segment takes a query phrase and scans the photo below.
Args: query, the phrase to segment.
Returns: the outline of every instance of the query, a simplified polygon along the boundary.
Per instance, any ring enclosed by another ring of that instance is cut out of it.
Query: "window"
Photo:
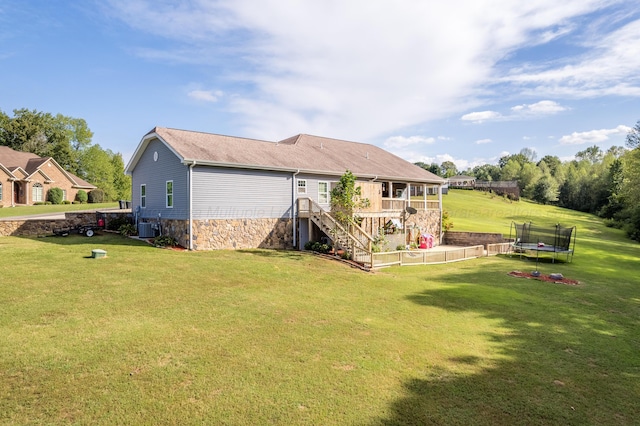
[[[298,194],[306,194],[307,192],[307,181],[303,179],[299,179],[297,182],[297,190]]]
[[[167,181],[166,184],[166,207],[168,208],[172,208],[173,206],[173,181]]]
[[[329,186],[328,182],[318,182],[318,203],[321,204],[328,204],[329,202]]]
[[[32,188],[32,202],[42,202],[43,200],[43,186],[39,183],[34,183],[33,187]]]
[[[3,190],[2,183],[0,183],[0,201],[2,201],[3,197],[3,193],[2,188]]]
[[[146,184],[142,184],[140,187],[140,206],[141,208],[145,208],[146,206]]]
[[[67,191],[63,189],[62,192],[62,196],[63,194],[62,200],[65,201],[67,200]]]

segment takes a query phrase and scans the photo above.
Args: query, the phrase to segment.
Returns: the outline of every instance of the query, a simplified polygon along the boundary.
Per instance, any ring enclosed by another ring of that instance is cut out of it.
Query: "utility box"
[[[155,231],[153,227],[153,224],[149,222],[140,222],[138,225],[138,236],[141,238],[151,238],[155,237]]]

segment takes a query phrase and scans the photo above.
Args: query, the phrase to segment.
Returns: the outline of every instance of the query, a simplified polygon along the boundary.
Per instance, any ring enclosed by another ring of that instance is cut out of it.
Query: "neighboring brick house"
[[[32,205],[38,202],[43,202],[47,200],[47,193],[49,189],[57,187],[63,191],[63,200],[74,201],[78,190],[91,191],[97,187],[63,169],[52,157],[43,158],[31,153],[17,151],[5,146],[0,146],[0,206]]]

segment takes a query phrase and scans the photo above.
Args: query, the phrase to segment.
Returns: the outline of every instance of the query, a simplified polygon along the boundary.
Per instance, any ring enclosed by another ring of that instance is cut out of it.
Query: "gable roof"
[[[341,176],[348,168],[356,177],[367,179],[375,178],[416,182],[443,184],[446,180],[374,145],[302,134],[277,142],[269,142],[259,140],[167,128],[156,127],[144,136],[126,168],[126,173],[131,174],[147,146],[152,140],[157,139],[164,143],[184,164],[195,164],[283,171],[313,173]]]
[[[75,175],[65,170],[51,157],[39,157],[38,155],[26,152],[17,151],[5,146],[0,146],[0,163],[5,169],[10,171],[13,177],[18,180],[27,179],[37,173],[42,175],[45,179],[51,181],[50,177],[40,168],[45,164],[49,162],[59,169],[73,184],[77,188],[95,189],[96,187]]]

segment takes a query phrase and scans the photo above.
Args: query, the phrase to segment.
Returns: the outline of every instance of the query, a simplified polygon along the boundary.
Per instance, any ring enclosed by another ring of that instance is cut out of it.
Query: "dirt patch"
[[[559,278],[544,274],[540,274],[539,276],[535,276],[531,273],[528,273],[519,271],[512,271],[507,274],[514,277],[522,278],[533,279],[552,283],[570,285],[574,286],[580,284],[580,282],[576,280],[570,279],[564,277],[560,279]]]

